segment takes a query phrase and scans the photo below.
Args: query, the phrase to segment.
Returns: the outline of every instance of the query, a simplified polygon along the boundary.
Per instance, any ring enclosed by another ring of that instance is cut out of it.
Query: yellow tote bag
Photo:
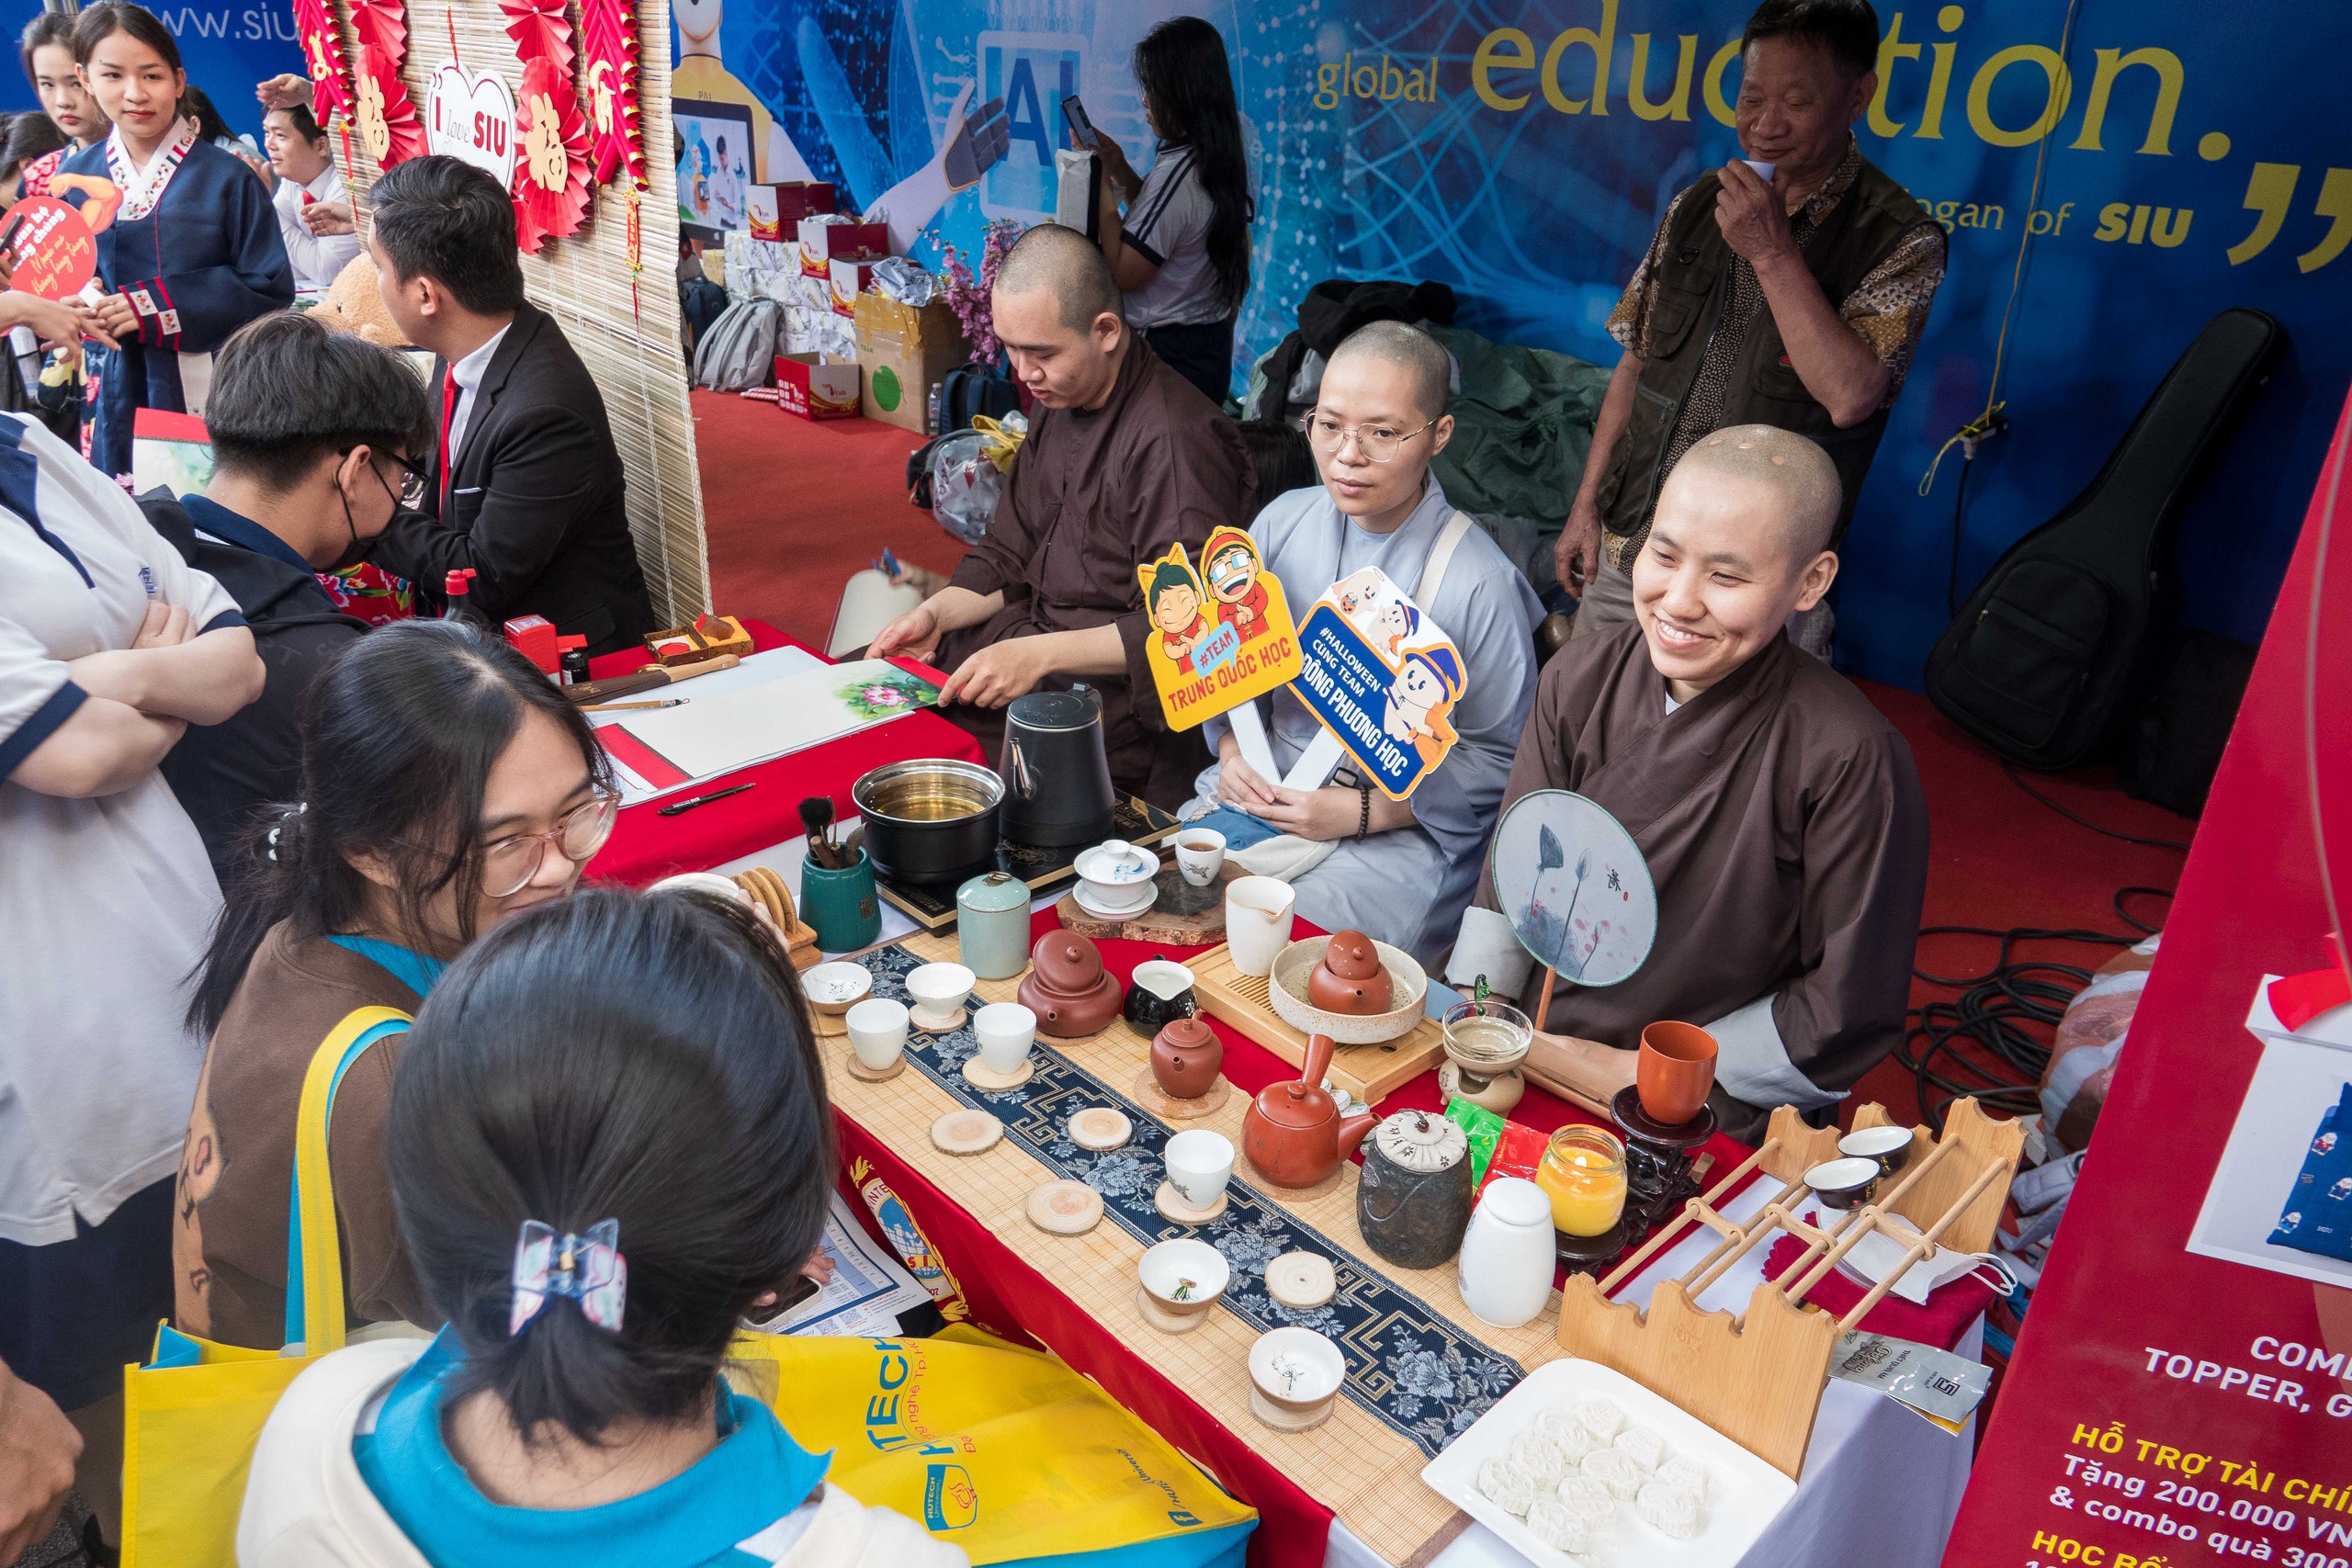
[[[1257,1514],[1227,1495],[1208,1475],[1100,1388],[1053,1357],[1012,1347],[965,1325],[931,1338],[880,1339],[739,1335],[727,1371],[739,1388],[768,1402],[802,1448],[834,1453],[829,1478],[866,1506],[888,1506],[967,1551],[974,1564],[1114,1551],[1122,1563],[1204,1562],[1234,1554]]]
[[[410,1027],[410,1015],[387,1008],[365,1008],[348,1014],[319,1046],[306,1074],[299,1107],[289,1257],[289,1327],[299,1304],[302,1339],[279,1353],[217,1344],[161,1325],[150,1364],[126,1368],[122,1562],[171,1568],[232,1568],[235,1536],[252,1452],[279,1394],[311,1360],[344,1346],[345,1330],[344,1280],[328,1154],[332,1095],[345,1072],[371,1044]]]

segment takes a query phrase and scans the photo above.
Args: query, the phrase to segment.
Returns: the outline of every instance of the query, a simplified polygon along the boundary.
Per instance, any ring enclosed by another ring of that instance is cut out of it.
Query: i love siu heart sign
[[[510,189],[516,158],[515,104],[511,89],[496,75],[469,76],[453,63],[441,66],[432,79],[427,117],[428,143],[432,152],[456,157],[491,173],[503,188]]]

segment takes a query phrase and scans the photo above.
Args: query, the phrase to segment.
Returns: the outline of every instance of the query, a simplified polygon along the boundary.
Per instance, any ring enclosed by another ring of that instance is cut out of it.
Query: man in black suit
[[[231,892],[247,863],[241,841],[261,807],[295,799],[299,792],[302,702],[317,674],[368,627],[343,612],[316,574],[355,562],[391,522],[413,459],[430,452],[434,433],[424,394],[413,372],[390,352],[351,335],[331,333],[315,319],[289,311],[260,317],[232,336],[217,355],[207,414],[215,468],[204,492],[179,499],[161,486],[137,499],[147,518],[189,564],[209,574],[234,596],[268,671],[263,696],[219,726],[191,727],[161,763],[164,773],[200,833],[219,879]]]
[[[469,604],[495,626],[517,615],[543,615],[563,634],[585,636],[590,654],[623,649],[656,628],[624,508],[625,479],[598,388],[555,321],[525,299],[511,198],[488,174],[454,158],[432,154],[407,160],[383,174],[368,196],[373,213],[370,248],[385,308],[411,342],[439,355],[437,453],[415,509],[400,516],[369,558],[438,599],[452,570],[474,569]]]

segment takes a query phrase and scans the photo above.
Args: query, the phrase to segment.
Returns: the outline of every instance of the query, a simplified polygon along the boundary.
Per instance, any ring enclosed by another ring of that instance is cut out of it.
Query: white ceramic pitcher
[[[1250,875],[1235,879],[1227,886],[1225,909],[1228,947],[1236,968],[1242,975],[1263,978],[1270,974],[1276,957],[1290,942],[1296,894],[1290,886],[1272,877]]]

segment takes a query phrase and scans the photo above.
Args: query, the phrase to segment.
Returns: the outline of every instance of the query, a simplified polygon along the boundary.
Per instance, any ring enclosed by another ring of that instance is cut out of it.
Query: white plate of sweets
[[[1707,1425],[1624,1375],[1592,1361],[1566,1357],[1537,1367],[1421,1472],[1423,1481],[1542,1568],[1728,1568],[1738,1562],[1794,1495],[1795,1482]]]

